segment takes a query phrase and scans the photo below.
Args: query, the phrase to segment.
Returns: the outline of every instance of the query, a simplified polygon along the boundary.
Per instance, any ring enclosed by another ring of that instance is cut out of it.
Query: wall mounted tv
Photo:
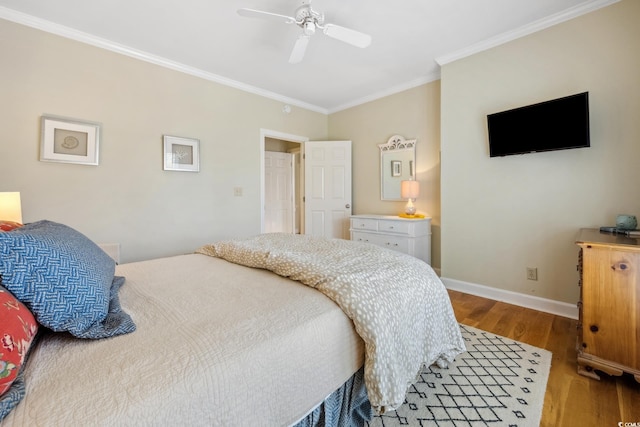
[[[544,102],[487,115],[490,157],[494,157],[557,150],[590,147],[589,116],[588,92],[585,92]]]

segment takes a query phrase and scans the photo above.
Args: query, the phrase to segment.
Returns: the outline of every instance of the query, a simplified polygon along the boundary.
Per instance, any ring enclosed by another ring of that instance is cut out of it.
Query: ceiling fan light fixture
[[[310,36],[314,34],[316,29],[316,26],[314,22],[310,20],[307,20],[303,25],[303,31],[306,36]]]

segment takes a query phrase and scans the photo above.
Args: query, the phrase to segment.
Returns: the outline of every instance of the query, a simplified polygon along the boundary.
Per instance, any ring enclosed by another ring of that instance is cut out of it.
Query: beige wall
[[[442,276],[454,279],[575,304],[578,298],[576,265],[577,251],[574,241],[579,228],[614,224],[617,213],[640,214],[640,119],[640,24],[640,2],[633,0],[624,1],[509,43],[444,66],[442,72]],[[486,114],[574,93],[590,91],[591,148],[496,158],[489,158],[486,129]],[[537,267],[539,280],[535,282],[526,280],[526,267]]]
[[[0,19],[0,191],[21,191],[24,222],[48,219],[70,225],[98,242],[121,242],[123,262],[193,251],[199,245],[221,238],[259,233],[260,229],[260,128],[317,139],[327,139],[327,116],[293,107],[291,114],[282,114],[282,103],[6,21]],[[39,161],[40,118],[44,113],[103,123],[99,167]],[[201,142],[201,171],[197,173],[162,171],[162,138],[163,134],[196,138]],[[234,187],[243,187],[243,197],[234,197]]]
[[[421,184],[419,197],[416,201],[417,211],[432,217],[432,265],[438,269],[440,265],[440,91],[440,82],[436,81],[396,94],[329,115],[329,136],[332,140],[352,140],[353,172],[353,214],[381,214],[396,215],[404,210],[406,202],[382,201],[380,197],[380,161],[378,144],[386,143],[391,136],[398,134],[408,139],[417,139],[416,154],[416,178]]]

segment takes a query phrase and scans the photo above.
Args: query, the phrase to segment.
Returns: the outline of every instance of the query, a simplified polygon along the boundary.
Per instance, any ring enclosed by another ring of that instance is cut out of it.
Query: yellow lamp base
[[[417,213],[412,215],[410,215],[405,213],[401,213],[397,216],[404,218],[415,219],[425,218],[425,215]]]

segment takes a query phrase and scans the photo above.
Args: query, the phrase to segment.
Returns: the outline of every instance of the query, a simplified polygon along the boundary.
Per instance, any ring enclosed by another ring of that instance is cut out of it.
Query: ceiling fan
[[[371,36],[355,30],[332,24],[324,24],[324,14],[313,10],[311,6],[311,0],[308,0],[296,9],[294,17],[263,11],[245,8],[238,9],[238,14],[245,17],[250,17],[274,20],[290,24],[294,23],[304,30],[295,43],[289,59],[289,63],[297,63],[302,61],[310,38],[318,29],[322,30],[325,35],[360,48],[365,48],[371,44]]]

